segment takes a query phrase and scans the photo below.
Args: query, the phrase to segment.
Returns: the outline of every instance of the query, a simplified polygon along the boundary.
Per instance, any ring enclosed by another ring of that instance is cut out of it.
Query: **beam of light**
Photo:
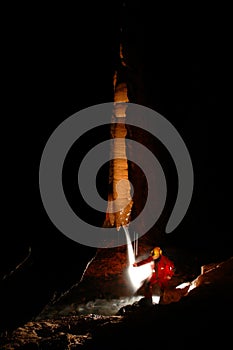
[[[124,231],[125,233],[127,245],[128,261],[129,261],[128,274],[132,285],[135,291],[139,289],[143,283],[143,282],[146,278],[150,276],[151,272],[151,267],[150,263],[142,265],[138,267],[134,267],[133,264],[135,261],[135,257],[132,242],[131,243],[129,232],[127,227],[123,226]]]
[[[129,263],[130,267],[135,261],[135,257],[133,249],[132,243],[130,239],[128,228],[125,226],[123,226],[124,231],[125,233],[127,245],[127,250]]]
[[[131,283],[135,290],[139,289],[142,285],[144,280],[150,276],[151,272],[151,268],[150,263],[137,267],[131,266],[128,267],[128,272],[131,282]]]

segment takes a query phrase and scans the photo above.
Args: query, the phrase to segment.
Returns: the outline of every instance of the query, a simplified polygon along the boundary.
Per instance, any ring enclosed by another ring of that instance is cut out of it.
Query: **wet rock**
[[[187,286],[183,288],[179,288],[165,289],[163,294],[162,295],[160,299],[160,304],[168,304],[174,302],[178,302],[180,299],[188,294],[188,291],[190,287],[189,283]]]
[[[152,300],[152,297],[151,299],[142,297],[141,299],[137,301],[132,304],[129,304],[122,307],[118,310],[117,315],[127,315],[127,314],[136,312],[139,310],[147,310],[147,309],[152,307],[155,305]]]
[[[136,300],[128,298],[88,301],[83,305],[88,313],[80,315],[55,316],[29,322],[10,333],[2,335],[0,342],[0,349],[5,350],[42,349],[108,349],[121,348],[128,341],[131,348],[140,349],[153,343],[155,335],[154,328],[159,336],[156,340],[156,346],[164,346],[164,341],[168,347],[202,339],[210,346],[215,345],[217,341],[221,341],[222,347],[230,341],[231,333],[231,325],[227,318],[231,318],[233,288],[233,257],[225,261],[213,263],[207,268],[202,268],[203,274],[185,285],[165,291],[162,303],[149,305],[143,297]],[[114,315],[101,315],[102,310],[114,305]]]
[[[11,334],[3,336],[1,339],[1,350],[8,350],[37,349],[77,349],[91,339],[91,334],[95,329],[97,327],[108,322],[112,323],[113,322],[119,321],[119,317],[116,318],[112,317],[106,317],[98,315],[90,314],[86,316],[75,317],[65,317],[57,319],[44,320],[39,322],[30,322],[12,332]]]

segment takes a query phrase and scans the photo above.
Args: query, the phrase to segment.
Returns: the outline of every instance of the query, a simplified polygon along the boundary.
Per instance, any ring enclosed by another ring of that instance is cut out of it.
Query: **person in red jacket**
[[[174,274],[174,263],[167,256],[163,255],[160,247],[156,247],[151,250],[150,256],[143,260],[134,263],[133,266],[137,267],[145,264],[150,263],[151,269],[151,275],[145,280],[143,284],[144,292],[144,297],[152,303],[153,287],[156,283],[160,289],[160,296],[161,296],[169,281]]]

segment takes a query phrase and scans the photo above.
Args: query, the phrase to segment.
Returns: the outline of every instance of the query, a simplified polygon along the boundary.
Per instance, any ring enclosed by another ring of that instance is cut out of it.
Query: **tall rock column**
[[[128,163],[127,159],[125,138],[127,134],[127,130],[125,124],[127,109],[127,103],[129,103],[127,86],[124,74],[124,69],[125,65],[122,54],[122,46],[120,50],[121,65],[118,71],[116,71],[113,79],[114,89],[114,106],[112,118],[111,132],[111,136],[113,140],[111,152],[112,158],[110,165],[109,182],[111,185],[108,198],[108,205],[105,225],[115,226],[118,231],[122,225],[123,226],[129,224],[131,210],[133,203],[131,195],[131,188],[128,176]]]

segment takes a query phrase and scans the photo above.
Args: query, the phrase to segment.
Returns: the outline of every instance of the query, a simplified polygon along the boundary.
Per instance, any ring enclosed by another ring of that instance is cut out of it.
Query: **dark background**
[[[230,122],[231,116],[229,83],[231,82],[230,35],[227,9],[211,6],[206,9],[201,5],[196,4],[187,8],[174,6],[162,8],[161,4],[144,1],[125,1],[125,8],[120,1],[107,2],[88,2],[71,9],[58,4],[51,8],[40,5],[29,8],[15,8],[5,12],[8,19],[4,28],[4,42],[2,71],[4,79],[4,101],[8,105],[3,117],[2,138],[5,142],[2,148],[3,176],[2,187],[4,191],[1,240],[1,328],[11,327],[27,320],[41,310],[55,292],[59,295],[79,280],[87,263],[95,255],[95,249],[81,245],[68,239],[53,226],[44,209],[40,197],[38,179],[40,158],[49,136],[62,121],[83,108],[113,100],[112,78],[118,59],[117,54],[121,36],[119,27],[124,26],[123,38],[128,45],[128,59],[132,67],[133,101],[148,106],[160,113],[171,122],[178,131],[186,144],[193,162],[195,186],[191,204],[182,222],[168,238],[172,243],[201,251],[212,259],[232,255],[231,202],[231,133]],[[10,275],[11,271],[27,256],[29,247],[33,250],[24,268]],[[82,143],[82,153],[90,142],[89,137]],[[99,143],[99,135],[91,141]]]

